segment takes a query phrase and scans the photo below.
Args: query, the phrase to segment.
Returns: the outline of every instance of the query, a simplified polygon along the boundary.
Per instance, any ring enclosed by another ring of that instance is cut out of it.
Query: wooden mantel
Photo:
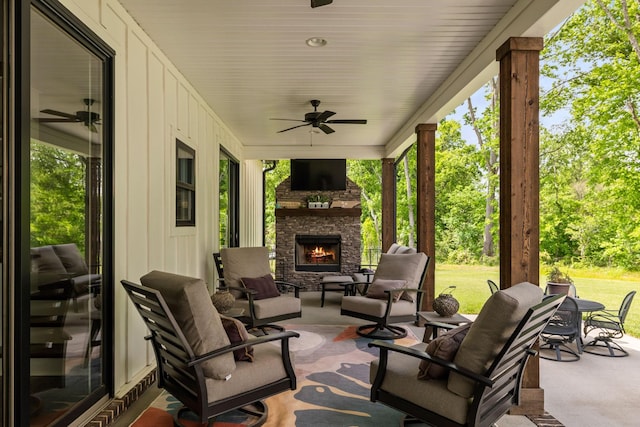
[[[285,208],[280,208],[275,210],[276,217],[296,216],[298,217],[305,216],[328,217],[361,217],[361,207],[355,208],[336,208],[320,209],[298,208],[293,209]]]

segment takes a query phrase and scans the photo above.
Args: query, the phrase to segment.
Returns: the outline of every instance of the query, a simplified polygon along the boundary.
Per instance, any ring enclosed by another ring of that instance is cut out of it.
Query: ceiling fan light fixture
[[[312,37],[308,39],[304,42],[310,47],[322,47],[326,45],[327,45],[327,40],[321,37]]]

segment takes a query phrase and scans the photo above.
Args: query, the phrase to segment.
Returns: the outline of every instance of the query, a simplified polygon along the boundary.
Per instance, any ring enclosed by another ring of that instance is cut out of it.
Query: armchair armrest
[[[272,341],[280,340],[284,348],[288,350],[288,340],[293,337],[298,338],[299,334],[293,331],[287,331],[285,332],[275,333],[262,336],[250,340],[228,345],[196,357],[187,363],[187,366],[194,366],[208,360],[230,352],[250,346],[254,346],[266,343]],[[145,340],[152,340],[154,335],[145,336]]]
[[[299,298],[299,295],[300,289],[306,289],[306,285],[302,285],[284,281],[280,280],[275,280],[276,285],[279,287],[290,287],[294,289],[294,294],[296,298]]]
[[[215,357],[240,349],[250,346],[254,346],[266,343],[272,341],[280,340],[284,348],[288,350],[288,340],[293,337],[299,338],[299,333],[292,331],[284,332],[266,335],[253,339],[222,347],[213,351],[199,356],[188,362],[188,366],[193,366]]]
[[[388,356],[388,352],[392,351],[410,356],[422,360],[426,360],[446,368],[450,371],[455,372],[480,383],[485,386],[492,387],[494,383],[492,379],[460,367],[453,363],[430,355],[428,353],[414,349],[415,348],[405,347],[382,341],[376,340],[369,343],[368,347],[375,347],[380,349],[380,359],[378,371],[374,383],[374,388],[377,388],[382,383],[385,374]]]

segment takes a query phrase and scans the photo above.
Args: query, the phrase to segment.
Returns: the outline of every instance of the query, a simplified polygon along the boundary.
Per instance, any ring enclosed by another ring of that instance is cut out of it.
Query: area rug
[[[266,399],[269,414],[265,427],[351,426],[370,427],[385,425],[398,425],[404,414],[382,404],[369,402],[369,363],[377,357],[378,350],[366,346],[371,340],[356,335],[356,326],[292,325],[285,328],[299,333],[301,338],[290,340],[297,377],[298,388]],[[182,404],[165,391],[152,404],[131,426],[136,427],[172,427],[172,416]],[[217,418],[213,426],[218,427],[242,426],[252,423],[244,414],[234,411]],[[411,346],[419,341],[410,331],[407,337],[396,341],[398,345]],[[184,419],[185,427],[199,427],[201,423]]]

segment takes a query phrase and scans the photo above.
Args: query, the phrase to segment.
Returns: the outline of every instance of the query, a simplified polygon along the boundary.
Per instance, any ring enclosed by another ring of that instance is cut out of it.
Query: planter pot
[[[549,294],[556,294],[569,295],[570,293],[571,288],[571,284],[565,283],[547,282],[547,286],[546,291]]]

